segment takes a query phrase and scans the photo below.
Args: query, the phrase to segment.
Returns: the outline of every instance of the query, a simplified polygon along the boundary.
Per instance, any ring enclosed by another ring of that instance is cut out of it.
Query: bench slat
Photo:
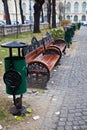
[[[65,44],[54,44],[54,46],[57,46],[61,51],[62,52],[65,50],[66,46]]]
[[[49,54],[45,55],[44,57],[42,57],[41,61],[45,62],[48,66],[49,70],[50,71],[51,71],[60,57],[60,56],[56,54],[52,55],[53,54]]]
[[[52,45],[57,47],[62,51],[60,52],[65,52],[66,47],[66,43],[64,39],[59,38],[55,41],[53,37],[51,37],[51,39],[45,43],[46,48]],[[48,34],[49,36],[51,35],[49,34]]]
[[[45,41],[45,45],[43,42],[43,44],[39,44],[41,46],[38,46],[38,43],[35,45],[35,43],[32,45],[35,50],[33,50],[26,55],[25,56],[26,62],[28,66],[28,72],[29,74],[33,74],[34,73],[38,74],[42,73],[40,74],[45,74],[49,75],[51,70],[53,69],[56,64],[60,60],[61,56],[61,52],[63,51],[65,44],[52,44],[54,43],[54,39],[52,38],[50,38],[50,40]],[[34,48],[34,44],[35,46],[37,45],[37,47]],[[40,56],[42,57],[40,57],[38,61],[38,58]],[[43,54],[45,55],[42,55]]]
[[[33,60],[38,57],[38,56],[44,52],[43,47],[42,45],[41,47],[40,47],[33,51],[29,53],[25,56],[26,61],[27,65],[31,60]]]

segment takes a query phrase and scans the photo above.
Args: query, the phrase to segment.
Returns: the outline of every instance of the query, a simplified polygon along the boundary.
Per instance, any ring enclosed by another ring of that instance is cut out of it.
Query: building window
[[[86,16],[84,14],[82,17],[82,21],[86,21]]]
[[[23,13],[26,13],[26,4],[24,2],[22,5]]]
[[[70,20],[70,16],[68,15],[67,14],[67,19]]]
[[[69,2],[67,3],[66,12],[69,13],[71,12],[71,3]]]
[[[86,12],[86,2],[83,2],[82,5],[82,12]]]
[[[77,22],[78,20],[78,16],[76,14],[74,17],[74,21]]]
[[[75,2],[74,5],[74,12],[78,12],[78,8],[79,6],[78,2]]]

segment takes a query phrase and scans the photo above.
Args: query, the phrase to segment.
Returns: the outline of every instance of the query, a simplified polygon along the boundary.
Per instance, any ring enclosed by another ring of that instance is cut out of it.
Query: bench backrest
[[[64,42],[65,43],[66,43],[64,39],[62,38],[58,38],[58,42],[59,44]],[[46,34],[46,38],[47,37],[51,39],[53,38],[52,34],[51,34],[47,32]],[[57,41],[56,39],[55,41]]]
[[[25,55],[26,63],[28,63],[32,60],[33,60],[39,56],[39,55],[44,53],[45,49],[44,51],[44,41],[42,40],[38,41],[32,41],[31,45],[29,45],[26,47],[24,47],[22,51],[23,55],[24,57]]]
[[[27,45],[29,46],[23,48],[23,52],[22,50],[24,57],[25,55],[26,61],[27,63],[32,60],[36,58],[41,54],[43,54],[48,47],[54,42],[54,39],[51,34],[47,33],[46,32],[46,37],[45,37],[38,41],[36,37],[34,35],[31,40],[31,45]]]

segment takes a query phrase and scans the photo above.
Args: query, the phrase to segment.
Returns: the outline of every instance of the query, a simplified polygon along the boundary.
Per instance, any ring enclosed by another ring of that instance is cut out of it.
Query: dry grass
[[[3,97],[0,97],[0,123],[3,124],[6,122],[6,123],[10,122],[15,121],[15,119],[12,115],[11,113],[10,115],[9,109],[11,105],[11,101],[10,100]]]

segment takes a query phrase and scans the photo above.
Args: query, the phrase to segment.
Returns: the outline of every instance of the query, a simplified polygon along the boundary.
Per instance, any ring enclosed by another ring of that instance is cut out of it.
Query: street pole
[[[15,4],[15,8],[16,14],[16,18],[17,30],[17,39],[18,37],[18,21],[17,10],[17,5],[16,0],[14,0]]]
[[[66,5],[66,0],[64,0],[64,19],[65,21],[65,17]]]
[[[31,0],[29,0],[30,5],[29,3],[30,10],[29,8],[30,12],[28,13],[30,13],[29,17],[30,23],[32,22],[31,13]]]

